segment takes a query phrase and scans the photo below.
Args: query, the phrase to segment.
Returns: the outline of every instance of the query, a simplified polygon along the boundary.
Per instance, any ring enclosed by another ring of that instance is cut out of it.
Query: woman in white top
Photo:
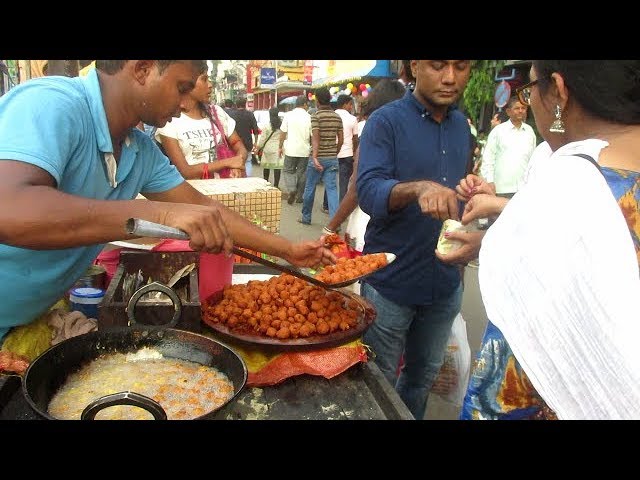
[[[284,162],[284,156],[279,149],[279,140],[281,132],[280,128],[282,121],[278,114],[278,108],[274,107],[269,110],[269,122],[262,132],[259,141],[255,148],[256,152],[262,151],[261,164],[263,168],[263,175],[265,180],[269,181],[270,171],[273,170],[274,174],[274,180],[273,185],[278,188],[282,169]]]
[[[247,151],[235,130],[235,121],[221,108],[214,105],[219,120],[230,145],[236,155],[230,158],[222,159],[216,159],[216,148],[223,140],[221,133],[215,124],[215,118],[211,118],[209,107],[209,100],[212,89],[212,85],[206,72],[198,78],[194,88],[191,93],[191,102],[183,110],[179,118],[174,118],[163,127],[157,130],[155,136],[162,146],[166,154],[185,179],[219,178],[219,172],[226,168],[232,169],[232,176],[238,176],[244,167]]]
[[[534,151],[523,185],[510,201],[485,191],[486,184],[471,175],[461,182],[457,190],[467,201],[462,223],[489,216],[500,215],[483,238],[480,253],[479,283],[489,322],[463,406],[462,418],[496,418],[623,419],[640,419],[640,331],[638,301],[640,294],[640,95],[640,60],[602,60],[595,69],[592,60],[535,60],[531,69],[531,82],[517,89],[520,101],[531,108],[544,142]],[[470,233],[457,233],[449,238],[463,241]]]

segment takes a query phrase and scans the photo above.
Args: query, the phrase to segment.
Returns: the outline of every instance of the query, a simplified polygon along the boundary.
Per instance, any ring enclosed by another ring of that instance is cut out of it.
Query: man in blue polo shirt
[[[200,251],[230,253],[234,240],[241,246],[282,257],[295,264],[308,266],[336,260],[320,241],[293,244],[284,238],[265,231],[191,187],[145,133],[135,128],[139,121],[159,128],[178,115],[198,77],[207,67],[205,60],[97,60],[96,68],[83,78],[47,77],[31,80],[13,89],[0,99],[0,258],[0,343],[11,327],[29,323],[55,303],[87,269],[107,242],[126,239],[125,223],[128,218],[136,217],[182,229],[190,235],[192,249]],[[149,200],[133,200],[141,192]]]
[[[364,336],[363,341],[372,347],[376,362],[417,420],[424,417],[429,390],[440,369],[452,323],[461,306],[462,288],[459,268],[441,262],[435,258],[436,242],[444,219],[459,219],[459,206],[454,188],[465,174],[470,157],[470,131],[465,115],[456,110],[454,103],[460,98],[469,79],[471,65],[469,60],[411,60],[411,67],[416,80],[415,89],[407,91],[404,97],[379,108],[368,119],[360,140],[360,160],[357,176],[358,197],[362,210],[371,216],[365,235],[364,253],[391,252],[398,256],[392,264],[368,277],[362,287],[362,295],[373,303],[377,311],[377,319]],[[404,364],[398,378],[395,373],[404,352]]]

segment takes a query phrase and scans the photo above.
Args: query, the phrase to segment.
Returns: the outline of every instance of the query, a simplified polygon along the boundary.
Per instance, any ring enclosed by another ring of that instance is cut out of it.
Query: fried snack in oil
[[[302,280],[287,274],[282,274],[265,281],[251,281],[244,285],[233,285],[225,287],[222,300],[215,304],[207,304],[202,307],[205,321],[224,324],[233,331],[243,334],[253,334],[285,340],[291,338],[302,338],[347,330],[356,326],[358,321],[359,305],[354,301],[347,301],[343,295],[307,283]]]
[[[336,264],[324,268],[315,278],[327,284],[335,284],[350,280],[355,278],[372,272],[387,265],[387,259],[385,253],[378,253],[374,254],[369,254],[350,259],[344,258],[339,258]]]

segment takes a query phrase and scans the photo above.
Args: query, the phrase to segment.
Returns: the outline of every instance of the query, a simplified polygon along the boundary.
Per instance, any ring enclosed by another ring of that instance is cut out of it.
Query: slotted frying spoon
[[[240,256],[261,264],[302,279],[312,284],[325,288],[332,289],[344,287],[354,283],[372,272],[338,283],[330,284],[318,280],[310,274],[304,272],[301,268],[291,265],[285,265],[267,260],[261,257],[252,254],[234,246],[232,249],[233,253]],[[127,233],[138,236],[157,238],[185,240],[189,240],[188,234],[180,229],[136,218],[129,218],[126,223],[126,229]],[[395,260],[396,255],[392,253],[385,253],[387,260],[387,264]]]

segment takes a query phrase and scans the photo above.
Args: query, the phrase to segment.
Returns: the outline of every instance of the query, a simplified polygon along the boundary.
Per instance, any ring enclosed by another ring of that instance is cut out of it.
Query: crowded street
[[[640,360],[637,298],[640,292],[640,60],[196,60],[0,60],[0,214],[0,420],[585,420],[640,419]]]

